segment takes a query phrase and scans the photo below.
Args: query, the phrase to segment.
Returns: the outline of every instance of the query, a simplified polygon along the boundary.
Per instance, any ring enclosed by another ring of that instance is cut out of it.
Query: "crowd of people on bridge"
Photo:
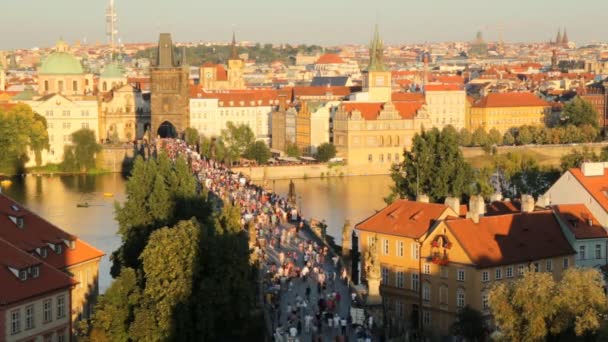
[[[355,300],[357,294],[349,292],[347,271],[339,262],[339,257],[331,255],[328,247],[303,230],[304,222],[295,204],[276,194],[250,182],[246,177],[232,172],[229,168],[219,162],[201,157],[183,141],[174,139],[161,139],[157,148],[162,149],[172,159],[182,156],[186,158],[193,172],[208,191],[241,209],[241,222],[244,227],[248,227],[254,258],[261,262],[263,273],[263,284],[265,307],[269,312],[275,341],[326,341],[328,336],[338,341],[347,340],[347,336],[356,336],[359,341],[371,341],[369,330],[360,326],[354,327],[349,313],[351,302]]]

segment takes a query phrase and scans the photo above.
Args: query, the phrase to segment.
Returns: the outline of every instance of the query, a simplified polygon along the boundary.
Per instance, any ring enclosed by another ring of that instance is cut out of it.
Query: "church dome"
[[[123,78],[124,76],[124,71],[122,67],[119,63],[115,62],[111,62],[105,66],[103,71],[100,75],[101,78]]]
[[[74,57],[71,53],[67,52],[67,44],[61,40],[56,44],[56,51],[52,53],[44,59],[39,70],[39,74],[52,75],[85,74],[82,65],[78,59]]]

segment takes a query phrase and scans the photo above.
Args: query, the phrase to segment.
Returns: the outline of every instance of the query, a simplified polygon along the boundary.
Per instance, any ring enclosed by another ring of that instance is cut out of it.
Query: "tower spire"
[[[111,53],[111,59],[114,59],[115,52],[116,39],[118,34],[117,25],[117,16],[115,10],[115,0],[109,0],[109,5],[106,12],[106,32],[109,42]]]
[[[568,37],[567,32],[565,26],[564,28],[564,32],[562,38],[561,44],[564,44],[562,45],[567,46],[569,41],[568,42]]]
[[[237,51],[236,42],[235,32],[233,30],[232,40],[231,51],[231,55],[230,59],[233,60],[239,59]]]
[[[383,56],[383,43],[379,35],[378,26],[376,23],[372,42],[370,44],[369,52],[370,58],[370,62],[368,67],[368,71],[384,71]]]
[[[560,45],[562,42],[561,28],[559,28],[558,31],[555,42],[556,45]]]

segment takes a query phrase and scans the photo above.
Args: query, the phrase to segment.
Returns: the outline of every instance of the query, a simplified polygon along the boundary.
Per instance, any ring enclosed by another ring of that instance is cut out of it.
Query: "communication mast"
[[[107,37],[109,41],[112,57],[113,59],[115,54],[116,41],[118,33],[117,24],[117,16],[115,10],[115,0],[109,0],[109,5],[106,12],[106,31]]]

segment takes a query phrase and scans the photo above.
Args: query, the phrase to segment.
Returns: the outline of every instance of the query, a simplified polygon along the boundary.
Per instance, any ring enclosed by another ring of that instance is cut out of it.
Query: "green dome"
[[[124,72],[122,67],[119,63],[115,62],[111,62],[105,66],[103,71],[100,76],[102,78],[123,78],[124,76]]]
[[[48,75],[51,74],[62,75],[73,74],[80,75],[84,74],[83,68],[80,62],[71,54],[67,52],[54,52],[45,58],[39,70],[39,74],[44,74]]]

